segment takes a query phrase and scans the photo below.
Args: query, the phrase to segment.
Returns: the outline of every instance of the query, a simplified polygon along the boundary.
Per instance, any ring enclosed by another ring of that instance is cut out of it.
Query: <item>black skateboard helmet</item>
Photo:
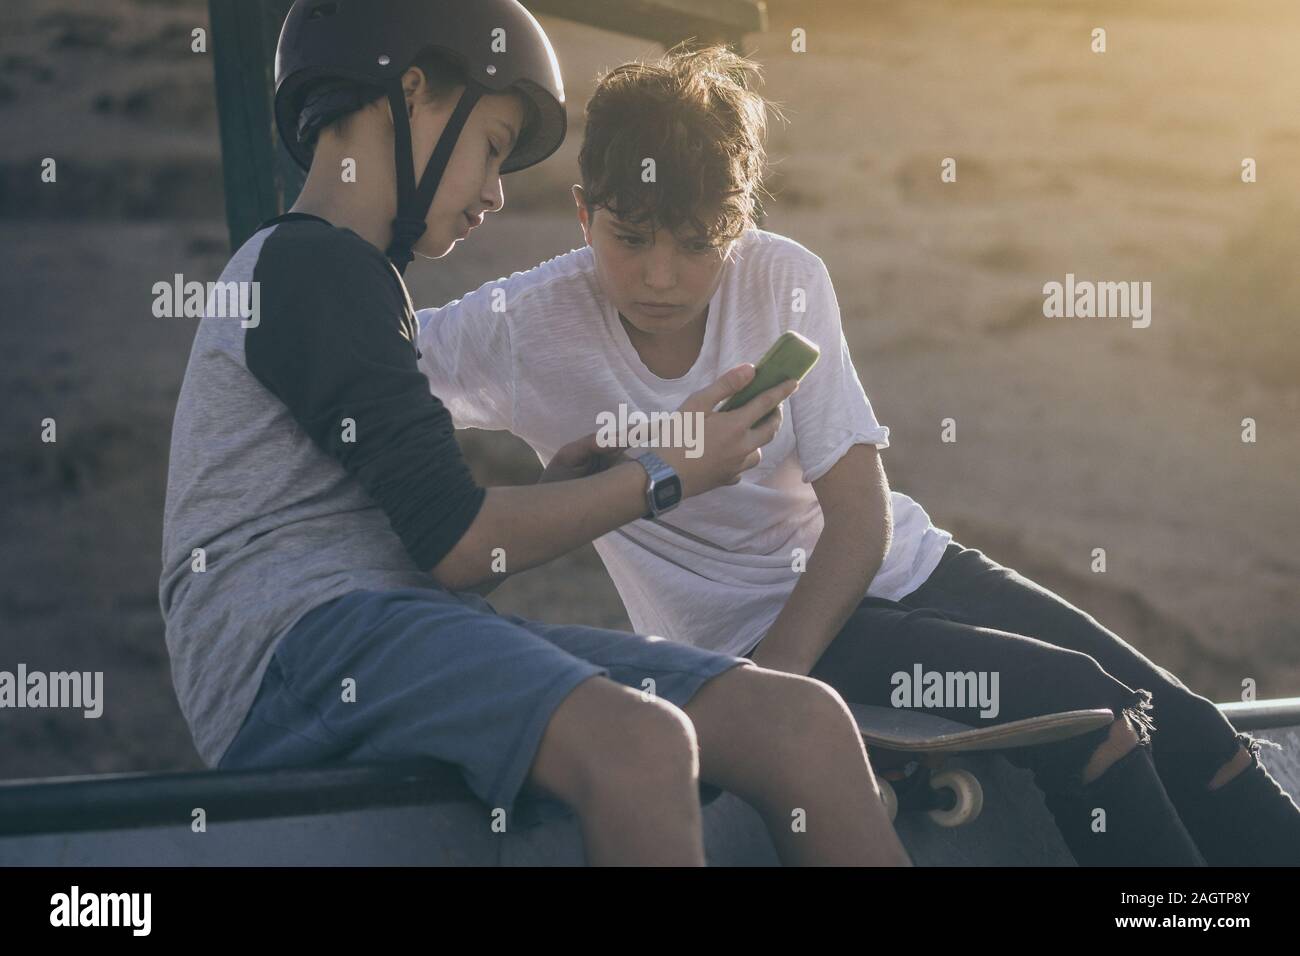
[[[278,131],[290,154],[305,169],[310,166],[311,148],[298,139],[298,121],[305,94],[314,83],[327,80],[347,80],[386,91],[394,117],[398,206],[393,241],[387,253],[401,272],[413,257],[411,248],[425,230],[424,220],[462,127],[477,100],[486,93],[519,92],[530,104],[530,120],[500,170],[504,174],[526,168],[550,156],[562,144],[567,128],[562,79],[552,46],[537,20],[516,0],[295,0],[282,28],[276,53],[274,110]],[[416,184],[411,156],[410,130],[400,78],[420,54],[432,48],[462,68],[468,84],[431,156],[420,182]]]

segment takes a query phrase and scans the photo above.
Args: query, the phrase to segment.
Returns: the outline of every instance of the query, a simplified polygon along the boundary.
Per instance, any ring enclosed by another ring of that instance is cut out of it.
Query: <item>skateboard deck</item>
[[[1000,724],[977,727],[918,711],[865,705],[849,704],[864,742],[871,747],[912,754],[938,754],[1007,749],[1048,743],[1080,735],[1109,724],[1115,719],[1108,709],[1079,710],[1043,715]]]
[[[946,828],[967,825],[979,817],[984,803],[983,789],[975,774],[966,769],[939,769],[949,755],[1035,746],[1071,738],[1111,724],[1115,716],[1107,709],[1077,710],[1037,716],[999,724],[973,726],[923,712],[905,709],[849,704],[871,757],[881,795],[892,821],[901,810],[924,810],[933,822]]]

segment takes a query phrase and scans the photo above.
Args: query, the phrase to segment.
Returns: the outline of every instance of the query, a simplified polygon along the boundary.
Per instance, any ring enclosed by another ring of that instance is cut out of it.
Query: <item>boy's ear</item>
[[[575,200],[579,224],[582,230],[587,245],[591,245],[589,214],[585,199],[585,193],[581,185],[575,183],[570,190]]]

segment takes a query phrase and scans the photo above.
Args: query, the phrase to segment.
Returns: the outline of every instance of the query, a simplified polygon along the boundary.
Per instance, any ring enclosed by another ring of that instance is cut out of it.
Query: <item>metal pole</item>
[[[242,244],[262,222],[291,206],[301,188],[303,177],[274,132],[271,109],[274,53],[280,28],[292,0],[209,0],[215,81],[219,119],[226,212],[232,252]]]

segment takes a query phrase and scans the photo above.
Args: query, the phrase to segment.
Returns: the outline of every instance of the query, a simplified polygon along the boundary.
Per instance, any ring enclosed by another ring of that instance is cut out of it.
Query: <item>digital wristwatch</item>
[[[633,457],[647,472],[649,482],[646,492],[647,512],[642,518],[652,520],[679,504],[682,498],[682,490],[681,479],[673,468],[656,454],[647,451]]]

